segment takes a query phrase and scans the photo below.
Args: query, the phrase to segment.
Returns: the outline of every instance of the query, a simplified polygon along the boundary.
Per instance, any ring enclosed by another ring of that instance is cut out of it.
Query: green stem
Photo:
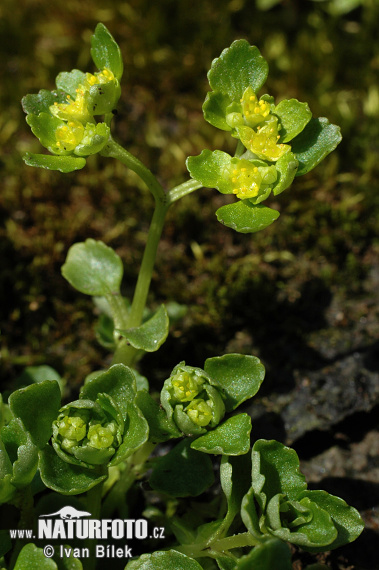
[[[164,189],[149,169],[138,159],[117,143],[110,137],[108,142],[100,154],[107,157],[112,157],[117,159],[137,174],[144,182],[153,195],[156,201],[166,202],[166,195]]]
[[[221,553],[225,553],[231,549],[240,548],[251,546],[256,546],[262,543],[261,541],[255,538],[248,532],[246,532],[217,540],[208,545],[207,543],[183,545],[179,547],[175,547],[175,550],[193,558],[197,558],[209,556],[213,558]]]
[[[117,293],[116,295],[111,294],[107,296],[107,300],[111,308],[112,313],[114,320],[114,325],[116,329],[124,329],[128,328],[128,319],[129,317],[127,308],[121,294]]]
[[[171,204],[185,196],[202,187],[203,187],[203,184],[195,180],[191,179],[175,187],[168,192],[167,197],[168,202]]]
[[[162,186],[148,168],[140,161],[117,143],[111,137],[101,153],[104,156],[116,158],[141,177],[155,198],[155,208],[149,232],[133,299],[129,316],[125,311],[125,307],[121,306],[118,298],[108,299],[112,307],[112,313],[119,316],[119,323],[115,322],[116,328],[131,328],[138,327],[142,322],[143,313],[145,308],[153,271],[157,250],[167,211],[171,204],[202,186],[199,182],[192,180],[187,181],[177,186],[166,194]],[[116,349],[112,363],[122,363],[132,366],[135,362],[139,351],[131,346],[123,338]]]
[[[169,204],[165,201],[157,201],[148,235],[144,253],[128,320],[128,328],[138,327],[141,323],[151,281],[157,250]],[[116,350],[112,363],[123,363],[127,365],[132,365],[139,351],[126,343],[128,342],[124,339],[120,343]]]

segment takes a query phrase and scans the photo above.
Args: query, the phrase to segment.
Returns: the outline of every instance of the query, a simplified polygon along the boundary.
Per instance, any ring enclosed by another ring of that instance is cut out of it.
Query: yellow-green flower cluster
[[[232,127],[234,136],[240,139],[245,147],[260,159],[275,162],[286,153],[290,151],[290,146],[279,142],[280,136],[279,132],[281,127],[277,116],[273,114],[274,106],[270,101],[271,97],[263,96],[259,101],[251,86],[246,88],[242,97],[238,103],[233,102],[227,109],[226,121],[229,126]]]
[[[224,415],[225,409],[223,401],[219,392],[216,387],[212,385],[210,379],[203,370],[181,364],[176,367],[169,379],[165,382],[164,387],[161,393],[161,399],[162,405],[168,416],[173,419],[177,427],[187,435],[204,433],[207,428],[216,427]]]
[[[122,442],[124,423],[114,402],[109,397],[105,400],[103,396],[95,402],[88,400],[78,400],[63,407],[57,419],[53,424],[53,436],[52,440],[53,446],[59,456],[67,462],[88,467],[105,464],[112,458]]]
[[[61,91],[49,93],[40,113],[28,112],[27,121],[33,132],[39,139],[42,145],[54,154],[63,156],[74,155],[84,157],[98,152],[104,147],[108,140],[110,132],[108,124],[104,122],[96,122],[95,115],[107,115],[113,110],[120,95],[120,83],[111,70],[106,68],[94,74],[81,72],[77,70],[59,75],[56,83],[61,87]],[[39,95],[31,95],[28,100],[35,98],[36,103],[40,103]],[[66,88],[66,97],[61,98]],[[60,97],[51,104],[52,100],[58,96]]]

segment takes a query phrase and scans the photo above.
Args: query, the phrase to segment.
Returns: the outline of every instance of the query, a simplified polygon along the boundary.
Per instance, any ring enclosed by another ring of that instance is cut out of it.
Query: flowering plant
[[[119,98],[123,67],[120,49],[106,27],[99,23],[91,40],[91,55],[98,70],[94,74],[75,70],[58,74],[55,90],[25,96],[22,103],[30,128],[50,154],[25,154],[25,164],[68,173],[84,167],[88,156],[96,153],[119,160],[141,178],[155,199],[155,209],[132,302],[122,296],[123,260],[104,242],[91,239],[72,245],[62,268],[63,277],[80,292],[92,296],[104,315],[101,343],[114,352],[110,368],[94,372],[84,379],[78,398],[62,405],[60,384],[53,370],[42,381],[37,369],[30,373],[35,381],[11,394],[7,403],[0,404],[0,501],[18,507],[21,521],[30,520],[33,525],[34,507],[44,500],[55,504],[63,496],[77,497],[97,522],[102,518],[129,512],[127,502],[137,505],[140,492],[136,482],[143,481],[144,497],[139,516],[164,522],[167,536],[166,543],[146,542],[146,552],[127,563],[127,569],[201,569],[241,570],[251,568],[286,570],[292,569],[289,542],[311,552],[335,548],[357,539],[363,527],[359,513],[342,500],[325,492],[308,490],[295,452],[279,442],[260,439],[251,445],[251,416],[235,410],[257,394],[266,373],[258,357],[234,353],[206,359],[203,369],[179,362],[161,388],[160,397],[149,389],[149,381],[138,372],[138,361],[148,353],[158,350],[169,334],[169,306],[162,305],[154,312],[145,308],[156,252],[167,211],[174,202],[205,185],[238,198],[215,212],[219,221],[239,232],[251,233],[264,229],[279,217],[279,212],[261,202],[288,189],[294,179],[315,167],[341,140],[339,129],[324,118],[313,118],[307,104],[291,99],[276,103],[270,95],[258,96],[268,74],[268,65],[258,49],[238,39],[213,62],[208,75],[211,88],[203,107],[205,119],[217,128],[228,132],[238,141],[234,157],[220,150],[206,150],[186,160],[191,179],[166,192],[152,172],[127,150],[115,142],[111,134],[111,120]],[[20,535],[13,552],[9,539],[2,546],[3,563],[20,570],[67,568],[71,561],[47,560],[46,550],[32,544],[23,545]],[[194,513],[191,498],[201,496],[214,519]],[[73,568],[96,568],[93,536],[90,557],[73,561]],[[218,467],[223,498],[211,493]]]

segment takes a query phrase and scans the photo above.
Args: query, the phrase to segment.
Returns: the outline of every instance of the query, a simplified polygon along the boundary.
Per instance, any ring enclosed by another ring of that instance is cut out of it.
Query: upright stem
[[[192,179],[177,186],[167,193],[149,169],[144,166],[142,162],[118,144],[110,137],[109,141],[100,154],[104,156],[116,158],[139,175],[153,195],[155,200],[155,208],[148,236],[131,308],[127,321],[127,328],[137,327],[141,324],[144,310],[146,303],[153,271],[157,250],[167,212],[170,205],[182,197],[194,191],[203,185]],[[138,350],[129,345],[124,338],[119,344],[114,354],[113,363],[123,363],[127,365],[134,365]],[[120,313],[121,328],[126,328],[125,323],[126,319],[125,310]],[[114,305],[120,299],[111,299]]]
[[[143,313],[145,307],[155,261],[158,246],[163,228],[166,214],[169,206],[165,203],[157,200],[149,231],[139,274],[133,299],[129,320],[129,328],[138,326],[141,324]]]
[[[128,328],[138,327],[141,324],[144,310],[146,303],[152,276],[157,250],[169,204],[165,201],[157,200],[149,231],[140,270],[138,277],[128,321]],[[132,365],[138,352],[139,351],[126,343],[128,342],[124,339],[119,344],[114,354],[113,363],[123,363],[127,365]]]

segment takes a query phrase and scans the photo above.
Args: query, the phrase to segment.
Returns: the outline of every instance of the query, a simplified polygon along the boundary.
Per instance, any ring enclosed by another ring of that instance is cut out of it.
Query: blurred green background
[[[213,58],[238,37],[258,46],[271,68],[265,89],[277,99],[294,97],[308,102],[314,116],[325,116],[342,128],[343,142],[317,169],[296,181],[291,189],[270,203],[282,213],[278,221],[260,234],[240,235],[218,224],[213,212],[226,201],[215,190],[203,189],[172,207],[163,236],[151,290],[150,306],[170,299],[189,306],[185,317],[173,325],[172,335],[158,355],[146,358],[141,370],[158,384],[181,358],[200,367],[206,357],[237,350],[261,356],[268,370],[267,389],[291,383],[293,367],[311,367],[314,354],[307,349],[308,336],[325,326],[324,312],[336,298],[340,307],[350,303],[351,311],[335,317],[336,326],[347,326],[358,319],[371,319],[374,285],[378,280],[378,183],[379,53],[377,40],[378,0],[217,0],[130,0],[54,0],[2,0],[0,9],[1,91],[0,135],[1,147],[0,240],[1,256],[1,358],[3,387],[8,389],[25,365],[50,364],[76,388],[88,372],[109,363],[108,352],[96,343],[93,325],[98,317],[90,299],[74,291],[59,274],[69,246],[90,236],[114,247],[125,261],[124,294],[131,295],[136,278],[152,208],[152,198],[136,177],[114,161],[92,156],[84,170],[66,175],[27,167],[21,160],[23,152],[43,152],[25,122],[20,103],[22,96],[42,88],[53,89],[57,73],[74,68],[93,71],[89,49],[90,37],[98,21],[104,22],[120,45],[125,63],[122,96],[113,127],[114,137],[149,166],[167,188],[186,179],[185,158],[206,148],[234,151],[235,140],[203,121],[201,106],[208,88],[206,74]]]

